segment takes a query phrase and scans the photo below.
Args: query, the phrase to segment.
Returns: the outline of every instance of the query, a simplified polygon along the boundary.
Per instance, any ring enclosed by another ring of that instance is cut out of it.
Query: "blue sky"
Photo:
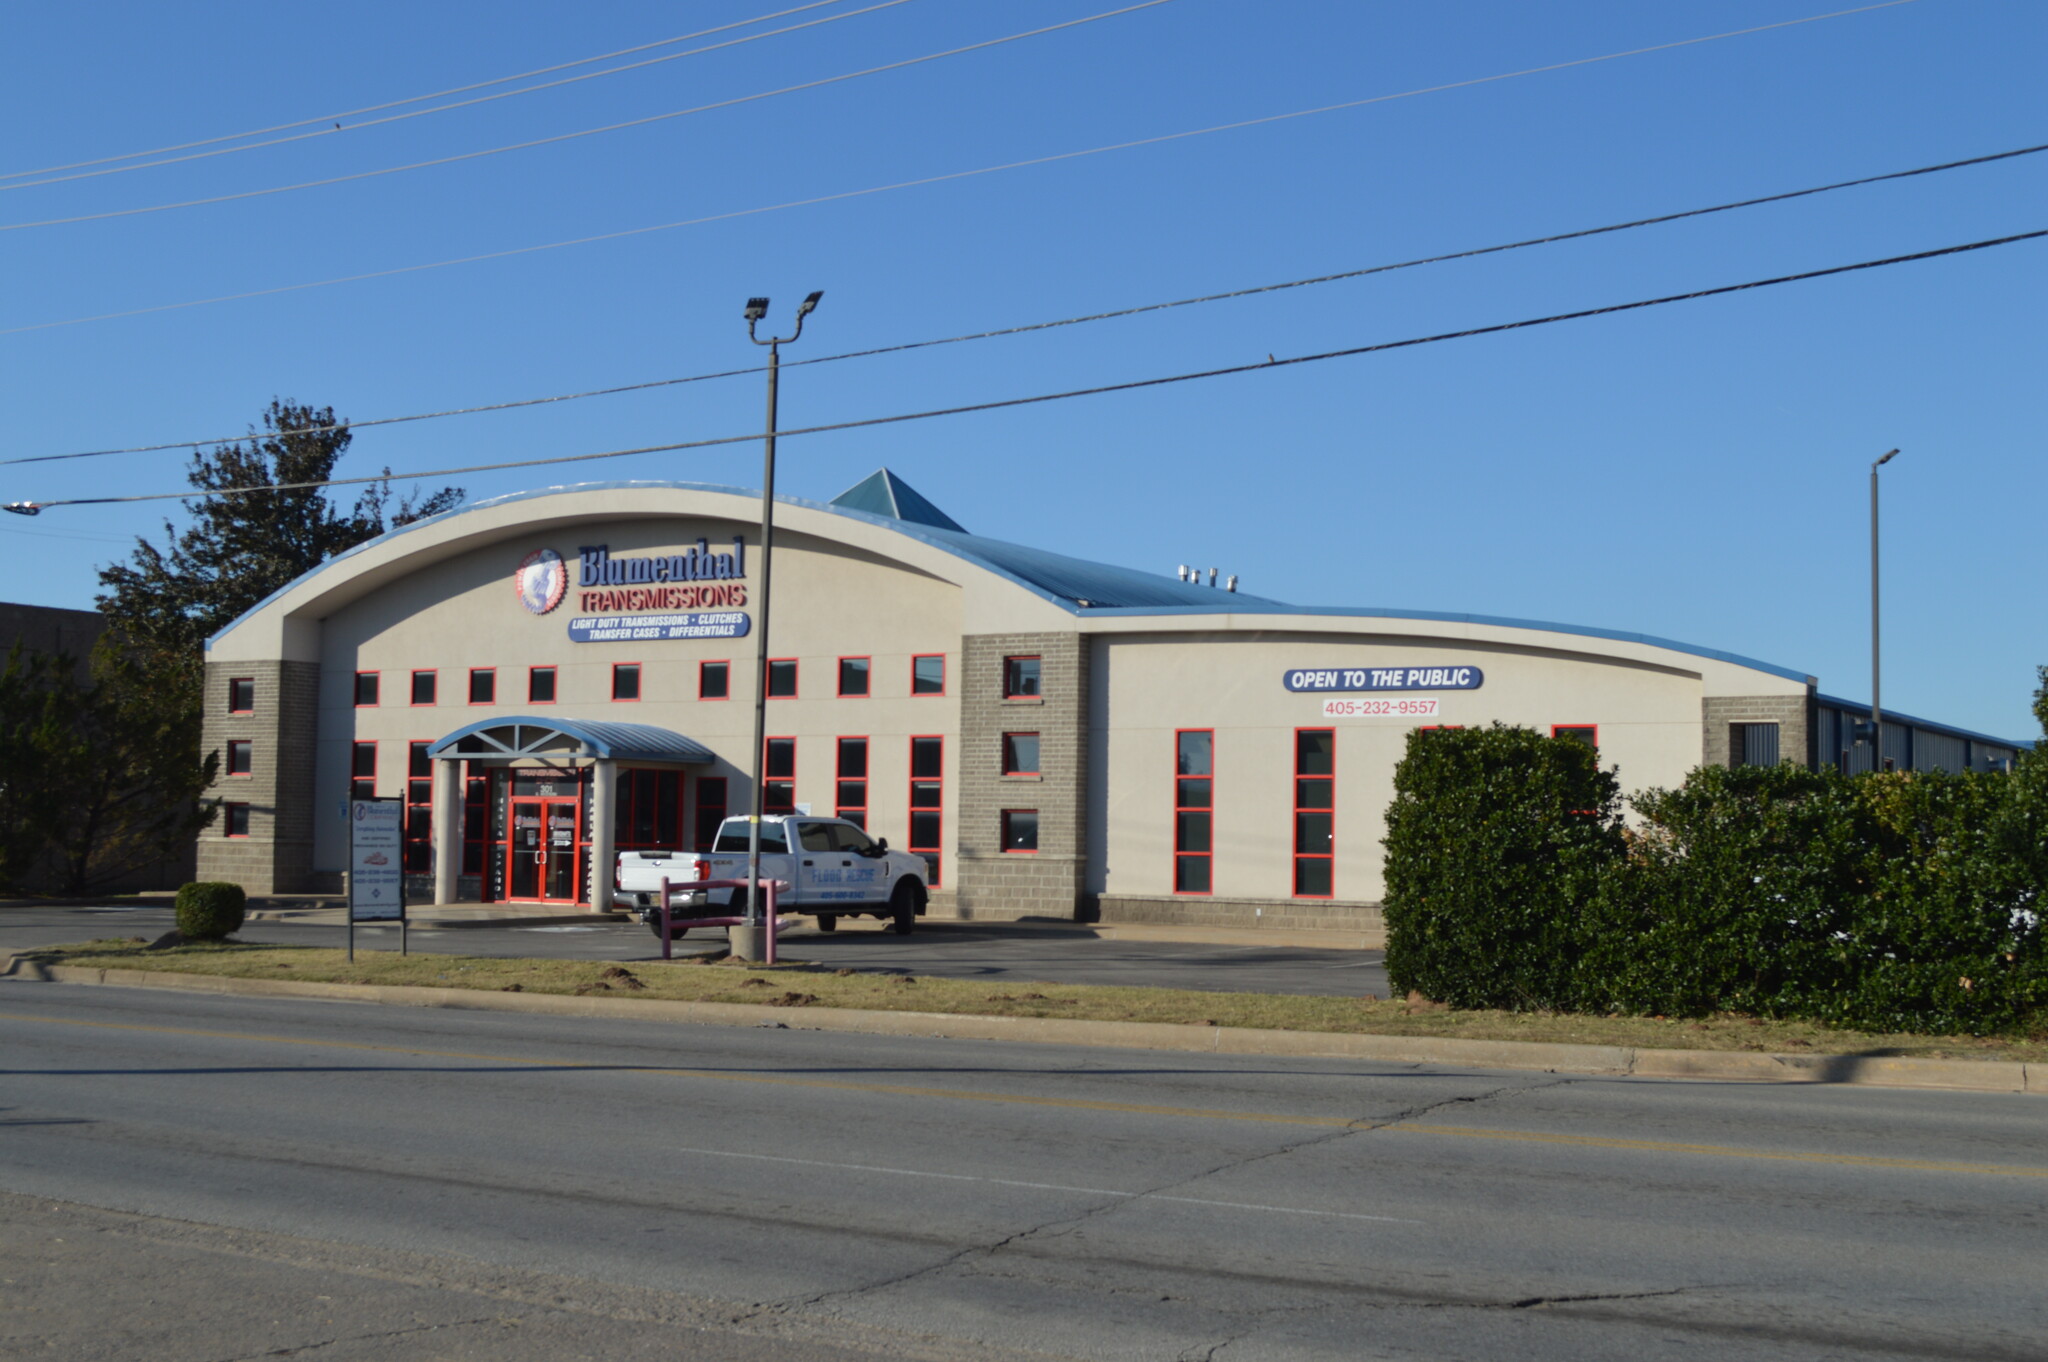
[[[2048,7],[2026,0],[1930,0],[1162,144],[491,261],[77,325],[43,325],[722,214],[1599,56],[1827,13],[1828,3],[1179,0],[923,65],[525,151],[201,207],[0,231],[0,458],[239,434],[277,394],[369,419],[751,365],[740,309],[749,294],[771,294],[777,321],[811,288],[827,292],[792,360],[1346,270],[2047,142]],[[2048,661],[2038,548],[2048,240],[1964,256],[1611,317],[1115,396],[785,441],[779,487],[825,499],[886,463],[973,531],[1133,567],[1217,566],[1256,593],[1304,603],[1468,611],[1646,632],[1811,671],[1830,694],[1869,697],[1867,465],[1886,449],[1885,706],[2010,737],[2031,737],[2034,666]],[[789,371],[783,424],[810,425],[1283,357],[1649,297],[2048,227],[2048,154],[1667,226],[1114,322]],[[153,6],[80,2],[0,12],[0,175],[316,117],[761,17],[801,0],[569,6],[522,3]],[[468,108],[182,164],[0,191],[0,228],[353,174],[693,107],[1105,12],[1110,0],[912,0],[863,15],[847,0],[722,36],[849,14],[798,32]],[[435,468],[741,434],[760,427],[759,378],[362,431],[342,472]],[[161,505],[3,517],[0,552],[14,600],[88,608],[98,568],[177,510]],[[473,498],[563,481],[659,477],[758,486],[756,445],[459,477]],[[0,468],[0,501],[182,489],[174,452]]]

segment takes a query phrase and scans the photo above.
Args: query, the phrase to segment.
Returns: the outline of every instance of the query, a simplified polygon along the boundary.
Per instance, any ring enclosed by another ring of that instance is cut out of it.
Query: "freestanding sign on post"
[[[407,952],[407,927],[402,858],[403,801],[395,798],[377,798],[350,801],[351,845],[350,859],[348,959],[353,960],[356,922],[397,920],[401,928],[401,955]]]

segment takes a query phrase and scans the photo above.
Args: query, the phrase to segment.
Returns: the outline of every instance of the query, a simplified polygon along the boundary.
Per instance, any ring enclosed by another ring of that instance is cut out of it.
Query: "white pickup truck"
[[[761,828],[760,877],[791,883],[793,890],[777,898],[778,911],[814,915],[821,930],[836,930],[839,917],[863,915],[891,919],[895,933],[908,934],[927,907],[926,863],[921,856],[889,850],[885,839],[872,839],[854,823],[838,818],[790,815],[763,817]],[[709,854],[657,851],[620,852],[612,903],[633,912],[659,933],[657,906],[661,878],[667,877],[672,892],[698,879],[745,879],[748,871],[750,819],[735,816],[722,822]],[[709,891],[712,908],[744,904],[746,890]],[[686,917],[694,912],[672,899],[672,915]]]

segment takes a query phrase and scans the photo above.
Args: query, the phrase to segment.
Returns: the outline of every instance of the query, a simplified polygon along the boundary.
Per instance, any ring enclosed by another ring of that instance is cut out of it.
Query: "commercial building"
[[[968,533],[885,469],[828,504],[789,498],[777,504],[764,796],[769,809],[835,812],[927,860],[935,914],[1371,926],[1381,897],[1381,828],[1396,763],[1412,728],[1506,722],[1587,740],[1632,788],[1679,783],[1699,763],[1869,763],[1851,704],[1818,696],[1813,677],[1734,655],[1625,632],[1447,613],[1304,608],[1236,592],[1210,575],[1156,574],[1084,561]],[[416,898],[591,904],[619,849],[703,847],[721,817],[749,809],[759,559],[757,494],[736,488],[639,482],[558,487],[486,501],[388,533],[302,577],[210,641],[206,740],[222,752],[222,817],[199,845],[199,873],[270,893],[334,889],[346,862],[350,798],[406,800],[405,870]],[[1888,714],[1889,752],[1905,768],[1990,769],[2010,760],[2015,744]]]

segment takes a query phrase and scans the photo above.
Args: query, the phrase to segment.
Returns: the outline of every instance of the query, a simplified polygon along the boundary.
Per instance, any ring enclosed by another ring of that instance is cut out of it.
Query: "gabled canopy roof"
[[[889,469],[882,468],[832,500],[829,504],[963,534],[967,531]]]
[[[648,724],[523,716],[507,716],[481,720],[457,729],[428,747],[428,757],[506,764],[519,760],[584,758],[686,764],[709,764],[715,759],[710,751],[699,743],[672,731]]]

